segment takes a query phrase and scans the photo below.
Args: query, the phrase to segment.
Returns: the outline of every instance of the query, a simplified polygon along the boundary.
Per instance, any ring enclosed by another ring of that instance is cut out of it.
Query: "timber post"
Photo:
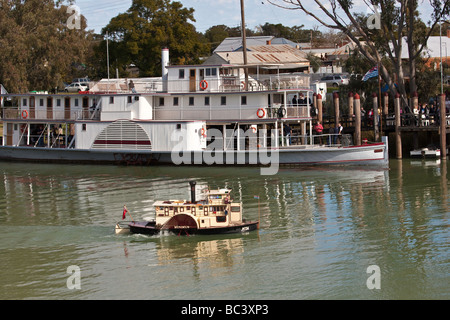
[[[361,145],[361,112],[360,97],[358,93],[354,93],[354,100],[355,120],[355,130],[354,143],[357,147]]]
[[[396,155],[397,159],[402,159],[402,145],[400,129],[401,124],[400,103],[400,96],[397,92],[394,99],[395,113],[395,130],[396,150]]]
[[[445,101],[446,95],[441,93],[440,98],[440,140],[441,154],[441,158],[445,159],[447,155],[446,131],[446,108]]]
[[[333,95],[334,106],[335,124],[335,128],[337,128],[339,123],[339,119],[340,115],[339,110],[339,94],[336,92],[334,92]]]
[[[373,98],[373,122],[374,138],[375,142],[378,142],[379,140],[379,123],[378,114],[379,116],[378,109],[378,95],[375,93],[374,92],[372,96]]]
[[[322,97],[319,93],[317,96],[317,101],[318,117],[318,121],[320,121],[320,123],[323,123],[323,110]]]

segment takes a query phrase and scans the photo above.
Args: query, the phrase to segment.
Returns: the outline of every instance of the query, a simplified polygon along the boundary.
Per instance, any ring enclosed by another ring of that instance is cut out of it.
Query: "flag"
[[[378,66],[375,66],[366,73],[363,78],[362,81],[366,81],[371,78],[379,76],[378,75]]]
[[[123,221],[126,217],[126,214],[128,211],[126,207],[124,206],[123,214],[122,219]]]
[[[254,199],[258,199],[259,201],[260,197],[258,195],[254,195]]]

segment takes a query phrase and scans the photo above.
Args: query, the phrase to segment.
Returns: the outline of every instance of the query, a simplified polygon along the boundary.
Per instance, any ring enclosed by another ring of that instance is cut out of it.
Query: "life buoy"
[[[201,131],[201,135],[202,137],[206,137],[207,136],[205,128],[202,128]]]
[[[257,114],[258,118],[264,118],[266,113],[264,109],[263,108],[259,108],[261,109],[258,109]]]
[[[28,117],[28,111],[27,110],[23,110],[22,113],[23,114],[21,114],[23,119],[27,119]]]
[[[208,82],[206,80],[202,80],[200,83],[200,87],[202,90],[206,90],[208,87]]]
[[[286,109],[282,107],[279,108],[277,114],[278,112],[278,117],[281,118],[285,117],[286,115]]]

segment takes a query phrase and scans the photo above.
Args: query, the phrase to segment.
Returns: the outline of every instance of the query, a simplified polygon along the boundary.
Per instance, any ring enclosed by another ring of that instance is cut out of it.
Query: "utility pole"
[[[245,83],[244,90],[247,91],[248,89],[248,73],[247,62],[248,64],[247,56],[247,52],[246,33],[245,12],[244,9],[244,0],[240,0],[241,6],[241,17],[242,23],[241,21],[242,27],[242,31],[243,51],[244,63]]]

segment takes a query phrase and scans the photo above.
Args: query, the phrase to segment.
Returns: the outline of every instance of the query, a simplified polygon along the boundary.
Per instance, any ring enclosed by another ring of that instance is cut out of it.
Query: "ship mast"
[[[242,32],[243,52],[244,63],[245,83],[244,90],[247,91],[248,89],[248,73],[247,62],[248,64],[247,57],[247,52],[246,33],[245,15],[244,6],[244,0],[240,0],[241,6],[241,17],[242,23],[241,21],[242,27]]]

